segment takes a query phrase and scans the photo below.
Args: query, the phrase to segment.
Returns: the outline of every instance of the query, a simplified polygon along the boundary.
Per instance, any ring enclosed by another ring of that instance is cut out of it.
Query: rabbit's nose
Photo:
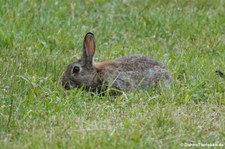
[[[66,81],[63,85],[63,87],[67,90],[69,90],[71,88],[69,83],[67,82]]]

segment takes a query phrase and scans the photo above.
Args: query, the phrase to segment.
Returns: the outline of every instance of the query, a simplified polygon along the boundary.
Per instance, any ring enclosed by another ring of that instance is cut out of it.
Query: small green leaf
[[[147,25],[151,25],[151,21],[147,18],[144,16],[142,16],[143,19]]]

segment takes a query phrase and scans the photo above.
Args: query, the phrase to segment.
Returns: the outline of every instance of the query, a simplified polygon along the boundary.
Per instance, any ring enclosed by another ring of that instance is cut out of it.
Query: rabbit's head
[[[66,88],[64,89],[70,89],[80,87],[82,86],[87,89],[94,88],[96,88],[99,84],[99,80],[96,69],[94,68],[93,63],[93,58],[95,51],[95,44],[94,35],[90,32],[85,35],[83,45],[83,57],[79,60],[68,65],[66,70],[61,80],[62,85]]]

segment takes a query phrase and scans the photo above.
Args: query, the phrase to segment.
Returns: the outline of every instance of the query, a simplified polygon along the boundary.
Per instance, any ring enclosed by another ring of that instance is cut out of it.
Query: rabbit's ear
[[[93,58],[95,51],[95,45],[94,34],[90,32],[86,34],[84,38],[83,47],[83,58],[84,58],[86,62],[88,62],[92,64]]]

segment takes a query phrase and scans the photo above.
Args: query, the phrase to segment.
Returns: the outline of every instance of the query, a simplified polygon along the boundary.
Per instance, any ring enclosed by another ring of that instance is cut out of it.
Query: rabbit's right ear
[[[83,47],[83,58],[86,60],[84,61],[92,64],[93,60],[93,58],[95,51],[95,45],[94,34],[90,32],[86,34],[84,38]]]

